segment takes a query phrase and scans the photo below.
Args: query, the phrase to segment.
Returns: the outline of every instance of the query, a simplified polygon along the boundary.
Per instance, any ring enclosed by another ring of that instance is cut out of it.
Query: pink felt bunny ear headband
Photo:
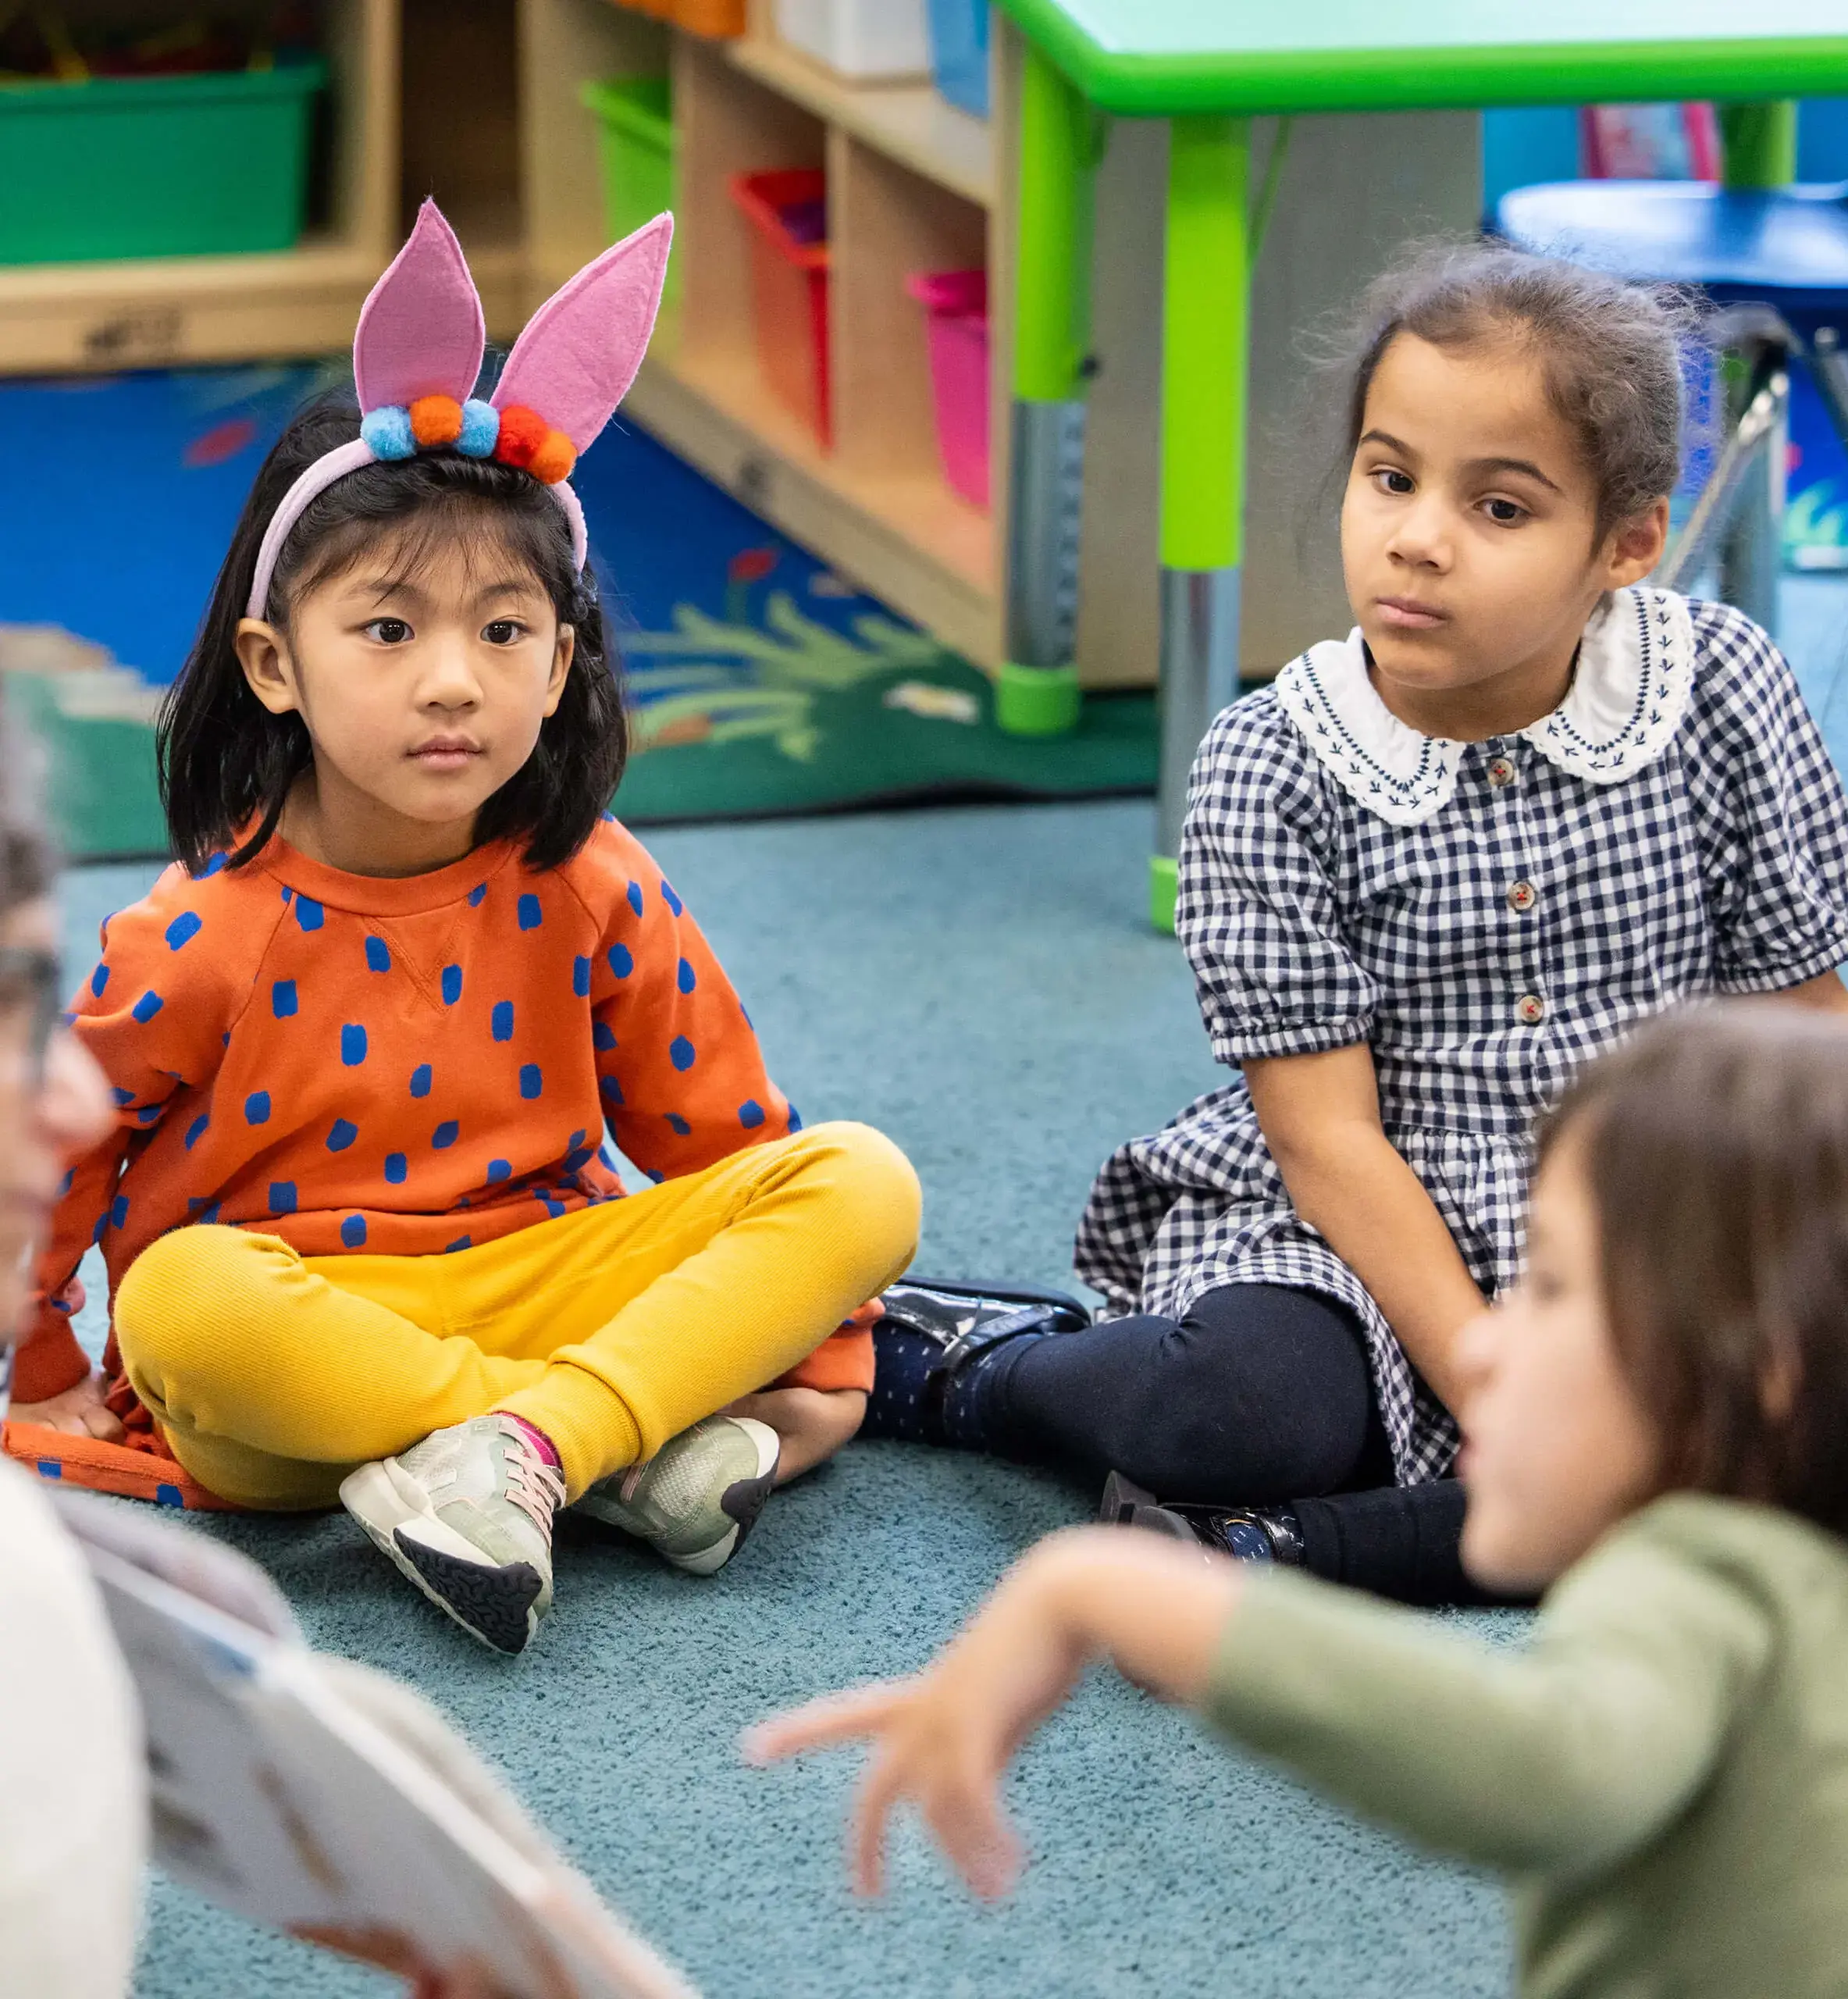
[[[664,212],[600,255],[539,308],[518,339],[490,400],[472,397],[485,346],[482,308],[457,237],[432,200],[424,201],[408,242],[372,290],[360,315],[353,353],[362,435],[315,461],[294,482],[268,526],[258,554],[246,615],[264,618],[276,561],[289,534],[312,501],[337,480],[367,465],[442,447],[525,469],[552,492],[571,526],[575,565],[582,571],[588,554],[582,509],[567,480],[578,456],[599,434],[632,382],[646,350],[660,302],[672,233],[672,218]]]

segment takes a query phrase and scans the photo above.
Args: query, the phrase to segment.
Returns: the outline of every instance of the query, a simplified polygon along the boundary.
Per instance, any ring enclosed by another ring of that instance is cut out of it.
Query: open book
[[[433,1970],[469,1964],[511,1999],[695,1999],[690,1987],[604,1908],[587,1883],[554,1852],[499,1783],[422,1698],[383,1675],[308,1648],[283,1599],[259,1570],[211,1541],[80,1495],[60,1499],[60,1516],[83,1545],[141,1700],[147,1737],[155,1859],[165,1872],[207,1897],[264,1925],[300,1935],[369,1939],[383,1962],[397,1951]]]

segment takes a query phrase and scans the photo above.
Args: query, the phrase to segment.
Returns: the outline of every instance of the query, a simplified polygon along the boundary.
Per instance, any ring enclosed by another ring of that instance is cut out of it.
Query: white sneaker
[[[781,1442],[774,1430],[754,1419],[716,1416],[702,1420],[669,1441],[653,1458],[626,1468],[593,1485],[573,1508],[650,1543],[670,1562],[696,1573],[711,1574],[724,1566],[745,1540],[774,1486]]]
[[[339,1496],[375,1544],[422,1593],[482,1642],[506,1654],[519,1653],[529,1642],[553,1598],[552,1522],[565,1496],[562,1476],[538,1452],[524,1427],[509,1416],[493,1413],[433,1433],[402,1455],[361,1466],[342,1481]]]

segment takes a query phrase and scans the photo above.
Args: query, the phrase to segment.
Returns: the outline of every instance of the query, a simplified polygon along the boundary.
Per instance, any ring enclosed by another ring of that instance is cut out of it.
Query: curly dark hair
[[[563,694],[526,764],[484,804],[477,821],[478,838],[522,839],[528,867],[554,868],[582,846],[614,792],[627,761],[628,732],[616,655],[591,569],[575,571],[568,525],[554,498],[526,471],[447,451],[424,451],[410,459],[372,464],[339,480],[312,502],[285,540],[269,590],[269,619],[286,631],[292,604],[388,536],[401,573],[413,575],[433,547],[455,536],[491,536],[537,579],[576,641]],[[295,416],[258,471],[189,657],[162,705],[156,732],[160,783],[173,852],[195,872],[217,851],[236,845],[230,866],[252,861],[273,834],[293,783],[312,759],[308,730],[297,714],[271,714],[247,686],[234,648],[264,533],[289,488],[308,465],[359,434],[359,411],[349,395],[330,394],[311,401]]]
[[[1387,347],[1402,332],[1450,350],[1511,338],[1539,358],[1553,408],[1572,431],[1597,483],[1598,539],[1673,491],[1680,471],[1682,419],[1682,343],[1698,330],[1698,309],[1673,288],[1643,287],[1569,261],[1478,241],[1427,244],[1374,281],[1363,294],[1355,322],[1330,365],[1346,415],[1344,471],[1363,432],[1368,391]]]

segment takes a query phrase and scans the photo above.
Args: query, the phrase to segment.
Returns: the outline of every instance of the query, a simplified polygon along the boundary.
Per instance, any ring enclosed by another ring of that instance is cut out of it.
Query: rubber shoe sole
[[[481,1643],[506,1655],[522,1652],[537,1629],[539,1617],[533,1607],[544,1586],[538,1571],[526,1562],[496,1566],[482,1562],[479,1551],[404,1491],[383,1462],[364,1465],[341,1483],[339,1497],[373,1544],[423,1595]]]
[[[1140,1527],[1198,1545],[1197,1538],[1182,1516],[1159,1505],[1153,1495],[1114,1470],[1107,1476],[1099,1507],[1098,1519],[1102,1523]]]

